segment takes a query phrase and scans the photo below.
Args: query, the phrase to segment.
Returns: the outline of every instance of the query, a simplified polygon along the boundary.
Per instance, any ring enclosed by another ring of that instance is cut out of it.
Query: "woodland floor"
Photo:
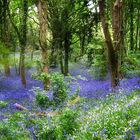
[[[34,106],[34,93],[30,90],[34,87],[39,87],[43,89],[43,86],[41,82],[33,79],[31,78],[31,74],[36,70],[32,69],[27,70],[27,87],[23,88],[21,84],[20,77],[16,74],[15,69],[12,69],[10,77],[7,77],[0,75],[0,101],[5,101],[9,104],[4,108],[0,107],[0,119],[7,117],[12,113],[16,111],[17,111],[14,105],[16,103],[18,103],[22,105],[30,110],[34,110],[38,109]],[[70,72],[70,74],[76,78],[69,86],[70,91],[69,92],[70,95],[74,93],[79,86],[80,88],[79,96],[85,97],[88,98],[97,98],[95,99],[103,98],[112,93],[110,87],[110,81],[108,77],[103,80],[95,80],[93,76],[89,73],[89,69],[82,65],[78,65],[80,66],[71,67]],[[125,78],[121,80],[120,85],[117,90],[122,91],[126,94],[128,94],[135,90],[140,89],[140,77],[134,77],[132,78]]]

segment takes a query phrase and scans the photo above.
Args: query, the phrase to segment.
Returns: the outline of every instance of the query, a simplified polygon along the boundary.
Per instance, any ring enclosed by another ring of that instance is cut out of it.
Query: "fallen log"
[[[16,103],[13,105],[17,108],[15,109],[22,110],[28,111],[28,109],[21,105],[17,103]]]

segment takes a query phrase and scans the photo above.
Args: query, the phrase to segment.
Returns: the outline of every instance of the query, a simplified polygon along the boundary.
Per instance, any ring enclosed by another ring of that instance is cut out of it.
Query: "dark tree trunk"
[[[21,81],[23,86],[26,87],[26,74],[25,70],[26,72],[25,67],[25,50],[27,39],[27,21],[28,7],[28,2],[29,1],[25,0],[23,2],[23,11],[22,22],[21,31],[20,46],[21,47],[20,50],[21,48],[20,53],[20,71]]]
[[[11,72],[10,72],[9,59],[9,55],[8,54],[3,57],[3,58],[5,62],[4,61],[4,66],[5,76],[10,76]]]
[[[81,52],[81,56],[84,55],[85,51],[84,44],[85,46],[85,37],[84,33],[80,33],[83,35],[80,36],[80,40]]]
[[[69,72],[69,58],[70,44],[71,36],[71,32],[67,31],[65,36],[64,45],[64,55],[65,53],[64,60],[64,75],[67,76]]]
[[[21,79],[22,84],[25,88],[26,86],[26,78],[25,65],[25,49],[21,47],[20,54],[20,63],[19,70],[21,71],[19,71]]]
[[[10,76],[11,73],[10,72],[9,62],[5,64],[4,65],[5,76]]]
[[[7,0],[3,0],[3,1],[4,2],[0,1],[0,11],[1,9],[0,14],[0,41],[4,46],[8,51],[9,49],[9,34],[8,30],[9,32],[8,28],[9,30],[8,25],[8,21],[7,14],[8,2]],[[6,76],[10,76],[10,72],[9,59],[9,53],[5,54],[3,54],[4,64],[5,77]]]
[[[117,0],[115,1],[112,13],[112,18],[113,36],[113,41],[112,41],[108,26],[108,25],[105,14],[105,0],[99,0],[99,6],[101,21],[105,38],[108,52],[108,59],[109,65],[111,76],[111,84],[113,88],[117,87],[119,84],[119,62],[118,57],[120,50],[120,29],[121,25],[120,14],[122,6],[122,4],[120,0]]]
[[[53,68],[57,67],[57,61],[58,63],[57,58],[57,53],[58,49],[57,46],[59,45],[55,44],[58,42],[55,42],[55,38],[53,38],[53,41],[51,50],[50,63],[50,67],[54,67]]]
[[[61,49],[59,55],[60,65],[61,73],[64,74],[64,69],[63,58],[63,54]]]
[[[133,16],[134,12],[134,9],[133,0],[130,0],[132,1],[128,3],[130,3],[129,7],[130,5],[130,50],[133,51],[134,49],[134,37],[133,39],[134,35],[134,14]]]

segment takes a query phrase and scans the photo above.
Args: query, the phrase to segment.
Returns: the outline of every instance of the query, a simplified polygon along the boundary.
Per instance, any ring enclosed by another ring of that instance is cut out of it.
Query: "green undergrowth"
[[[49,112],[38,112],[40,111],[32,112],[18,112],[12,115],[9,119],[5,119],[0,122],[0,139],[5,140],[23,140],[21,139],[30,140],[34,139],[41,140],[125,140],[136,139],[136,140],[140,138],[140,91],[137,91],[128,96],[121,93],[115,94],[116,95],[111,95],[106,98],[101,100],[89,99],[82,98],[78,96],[75,96],[69,100],[67,104],[62,108],[57,109]]]
[[[6,107],[8,103],[4,101],[0,101],[0,108],[2,108]]]

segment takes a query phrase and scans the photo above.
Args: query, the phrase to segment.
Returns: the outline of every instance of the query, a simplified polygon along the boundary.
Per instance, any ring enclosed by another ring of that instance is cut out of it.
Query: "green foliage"
[[[59,73],[53,73],[51,76],[52,87],[53,93],[53,97],[54,105],[58,105],[62,104],[67,97],[67,84],[66,83],[63,75]]]
[[[23,121],[23,117],[25,120],[25,116],[21,115],[23,114],[17,113],[14,115],[13,115],[11,119],[3,121],[0,122],[0,139],[3,140],[23,140],[27,139],[25,140],[30,140],[31,138],[29,132],[25,127],[25,125]]]
[[[98,102],[98,105],[93,108],[92,107],[89,111],[82,114],[81,121],[82,125],[80,133],[76,133],[73,137],[73,138],[78,139],[82,139],[86,140],[93,139],[108,139],[106,140],[113,139],[117,139],[121,140],[126,139],[132,139],[132,137],[139,138],[139,134],[140,128],[139,129],[140,119],[139,115],[140,113],[139,107],[140,103],[139,96],[137,96],[134,92],[132,95],[128,97],[120,94],[120,95],[111,96],[104,100]],[[134,131],[133,132],[133,133],[130,132]]]
[[[8,48],[1,42],[0,43],[0,48],[1,52],[0,50],[0,55],[8,55],[10,52]]]
[[[50,80],[50,89],[52,89],[53,93],[53,101],[50,103],[53,104],[55,106],[62,105],[63,101],[64,102],[68,95],[67,94],[67,85],[65,81],[64,76],[61,74],[56,72],[56,73],[49,74],[47,73],[42,73],[39,75],[36,73],[32,75],[35,78],[44,82],[44,80]],[[43,105],[44,102],[45,104],[45,100],[47,100],[47,97],[45,97],[46,95],[41,91],[37,91],[37,100],[40,100],[38,103]],[[39,102],[43,102],[41,103],[39,103]],[[49,105],[48,103],[47,106]]]
[[[139,52],[135,53],[131,53],[127,56],[124,58],[123,65],[121,67],[121,72],[127,76],[127,77],[140,76],[140,61],[139,60],[140,56]]]
[[[0,54],[0,62],[1,64],[5,64],[9,62],[9,57],[10,51],[4,44],[0,42],[0,51],[1,49]]]
[[[138,139],[140,135],[139,136],[140,127],[139,129],[140,120],[139,115],[140,113],[139,108],[140,104],[139,95],[139,91],[132,93],[132,95],[128,96],[122,95],[124,94],[119,93],[119,95],[113,95],[103,100],[94,100],[95,104],[97,104],[98,105],[94,106],[91,105],[93,101],[91,98],[91,102],[87,99],[83,100],[83,102],[80,102],[78,108],[73,109],[65,108],[58,115],[53,117],[50,121],[48,125],[48,122],[45,127],[42,121],[43,128],[39,131],[37,132],[38,138],[42,139],[40,138],[52,139],[56,140],[57,139],[63,140],[68,139],[75,139],[79,140],[82,139],[86,140],[95,139],[117,139],[121,140],[126,139],[132,139],[132,137],[135,137],[135,139]],[[85,105],[88,106],[89,110],[87,111],[81,110],[81,109],[85,107]]]
[[[27,55],[25,61],[26,59],[25,64],[26,69],[28,69],[35,68],[37,64],[36,65],[36,60],[32,59],[34,60],[31,60],[30,56]]]
[[[2,108],[6,107],[8,103],[4,101],[0,101],[0,109],[2,106]]]
[[[50,101],[47,95],[46,96],[46,91],[42,90],[39,88],[34,88],[33,90],[36,95],[36,103],[41,107],[43,107],[48,108],[50,105]]]
[[[0,122],[0,139],[5,140],[20,140],[18,139],[25,140],[23,139],[30,140],[33,138],[33,134],[37,139],[42,140],[66,140],[70,139],[83,140],[98,140],[102,139],[111,140],[111,139],[122,140],[126,139],[127,140],[134,138],[135,139],[139,139],[140,135],[140,118],[139,116],[140,112],[139,108],[140,104],[140,99],[139,95],[140,91],[137,91],[128,96],[122,94],[124,93],[119,93],[115,95],[110,95],[105,99],[101,100],[87,99],[83,99],[78,105],[73,108],[64,107],[60,109],[57,113],[52,116],[48,115],[44,117],[37,116],[37,113],[32,112],[16,113],[12,115],[9,119],[6,119]],[[88,110],[83,108],[88,107]],[[94,106],[92,105],[94,101]]]
[[[80,126],[78,121],[77,119],[78,115],[78,111],[74,110],[67,109],[61,114],[63,115],[60,115],[57,121],[58,121],[58,124],[55,130],[56,131],[55,133],[58,138],[62,140],[65,139],[66,139],[70,136],[72,135],[77,131],[78,131]]]
[[[49,118],[48,119],[47,124],[46,122],[44,126],[43,124],[43,120],[41,123],[41,128],[43,125],[43,128],[38,131],[36,135],[38,139],[42,139],[43,140],[43,139],[52,140],[66,140],[69,135],[69,137],[73,134],[79,129],[79,125],[77,120],[78,114],[79,113],[75,110],[65,109],[65,110],[60,113],[62,114],[58,114],[60,115],[54,117],[53,119]]]
[[[107,63],[106,59],[104,55],[96,55],[96,56],[93,60],[92,68],[90,72],[92,73],[90,74],[93,74],[96,80],[97,79],[104,79],[107,73],[107,66],[106,68]]]
[[[43,72],[39,73],[41,72],[37,72],[32,74],[32,78],[39,80],[43,82],[44,82],[49,79],[51,79],[51,75],[48,73]]]

